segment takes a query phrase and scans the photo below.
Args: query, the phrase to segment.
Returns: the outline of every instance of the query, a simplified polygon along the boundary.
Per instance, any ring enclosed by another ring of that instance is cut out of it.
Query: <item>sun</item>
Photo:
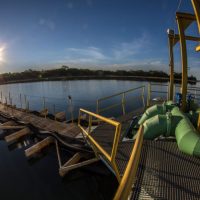
[[[4,56],[5,46],[1,46],[0,49],[0,62],[3,62],[4,60]]]

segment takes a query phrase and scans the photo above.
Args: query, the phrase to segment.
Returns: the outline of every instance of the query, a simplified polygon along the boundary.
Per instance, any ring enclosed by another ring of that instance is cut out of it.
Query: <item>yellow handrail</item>
[[[114,200],[119,200],[124,199],[122,200],[127,200],[135,180],[135,178],[138,167],[140,155],[143,141],[143,128],[141,125],[138,131],[135,143],[132,151],[131,156],[125,171],[124,176],[123,176],[117,191],[114,197]]]
[[[120,139],[121,125],[119,122],[109,119],[97,114],[91,112],[80,108],[79,113],[78,125],[84,134],[91,143],[91,145],[92,145],[96,155],[99,153],[97,151],[101,152],[110,163],[115,172],[117,178],[120,183],[121,178],[119,172],[119,171],[116,165],[115,159],[117,151],[119,140]],[[90,134],[92,123],[92,117],[107,123],[111,125],[115,126],[115,131],[114,140],[113,142],[111,154],[109,155],[101,146]],[[88,131],[87,131],[81,126],[80,121],[81,117],[81,113],[84,113],[89,115],[89,120]]]
[[[96,105],[97,109],[96,110],[98,114],[101,112],[108,110],[117,106],[123,105],[122,106],[122,110],[124,115],[126,113],[125,109],[126,99],[126,94],[137,90],[142,89],[141,94],[141,95],[144,100],[144,92],[145,86],[141,86],[139,87],[134,88],[121,92],[108,96],[101,98],[97,100],[97,107]],[[112,104],[111,106],[106,106],[108,107],[102,108],[100,110],[100,102],[110,99],[114,97],[118,97],[116,96],[122,96],[121,98],[121,102],[116,104]],[[143,103],[144,105],[144,101],[143,99]]]

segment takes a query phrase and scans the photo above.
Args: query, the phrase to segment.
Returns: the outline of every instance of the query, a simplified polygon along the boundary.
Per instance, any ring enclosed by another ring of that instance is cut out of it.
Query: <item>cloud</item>
[[[71,63],[98,63],[106,60],[107,58],[101,51],[99,48],[93,47],[89,47],[85,48],[68,48],[65,50],[67,55],[65,58],[65,61],[67,61]]]
[[[135,39],[130,42],[123,42],[120,44],[115,46],[115,48],[113,48],[113,54],[116,60],[117,59],[123,59],[127,58],[132,57],[140,53],[144,52],[144,49],[148,48],[148,46],[150,43],[149,37],[145,34],[144,34],[140,37]]]
[[[51,30],[54,30],[55,28],[55,23],[51,20],[45,19],[43,18],[39,20],[39,25],[44,26]]]

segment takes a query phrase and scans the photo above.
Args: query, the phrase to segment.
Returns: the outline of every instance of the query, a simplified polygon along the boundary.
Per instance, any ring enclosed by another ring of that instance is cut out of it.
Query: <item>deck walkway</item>
[[[144,108],[140,108],[138,109],[120,117],[114,120],[120,122],[122,126],[121,131],[121,136],[119,144],[117,151],[116,159],[116,163],[119,170],[121,176],[122,176],[124,172],[130,156],[134,143],[133,141],[122,141],[125,132],[129,126],[131,121],[134,116],[138,116],[144,112]],[[97,127],[91,134],[91,135],[109,155],[111,153],[114,139],[115,129],[116,128],[111,125],[107,124],[102,124]]]
[[[53,132],[55,132],[63,136],[72,137],[70,138],[75,138],[81,131],[77,125],[73,123],[69,123],[69,124],[59,122],[51,119],[45,118],[40,117],[30,113],[22,111],[18,109],[12,108],[2,104],[0,104],[0,113],[3,113],[4,115],[8,115],[8,116],[17,118],[19,121],[23,121],[25,123],[30,124],[42,130]]]
[[[199,168],[200,164],[200,158],[184,154],[178,148],[176,141],[168,141],[164,140],[158,141],[154,141],[144,140],[142,148],[138,170],[136,176],[136,181],[134,185],[131,199],[180,199],[185,200],[189,199],[191,200],[200,199],[200,193],[199,189],[200,181],[200,172]]]

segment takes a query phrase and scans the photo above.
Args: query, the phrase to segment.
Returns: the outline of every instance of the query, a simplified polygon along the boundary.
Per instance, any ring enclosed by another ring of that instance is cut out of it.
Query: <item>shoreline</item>
[[[169,78],[167,77],[160,77],[134,76],[66,76],[66,77],[42,78],[35,79],[17,80],[4,82],[0,83],[0,85],[23,83],[40,82],[47,81],[59,81],[76,80],[125,80],[140,81],[144,81],[161,82],[169,82]],[[188,83],[190,84],[194,84],[194,85],[199,81],[189,80],[188,78]],[[174,79],[174,82],[177,83],[181,83],[181,79]]]

